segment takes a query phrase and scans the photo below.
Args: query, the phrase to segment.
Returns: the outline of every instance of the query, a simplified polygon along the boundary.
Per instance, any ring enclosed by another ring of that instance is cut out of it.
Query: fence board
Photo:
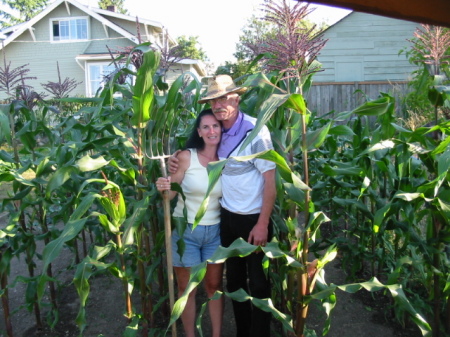
[[[408,88],[407,81],[390,82],[384,81],[375,81],[371,82],[337,82],[315,83],[313,85],[305,97],[310,111],[315,112],[320,116],[332,111],[337,112],[348,111],[352,110],[362,104],[367,100],[372,100],[378,98],[381,92],[387,93],[396,98],[396,109],[397,113],[401,113],[401,100],[408,92]]]

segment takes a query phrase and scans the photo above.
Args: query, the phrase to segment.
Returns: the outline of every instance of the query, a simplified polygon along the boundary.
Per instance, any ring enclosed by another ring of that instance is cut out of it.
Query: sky
[[[252,15],[258,13],[262,0],[228,0],[224,1],[204,0],[125,0],[125,6],[131,15],[138,15],[161,23],[167,28],[170,35],[174,38],[182,35],[189,36],[197,36],[202,48],[210,59],[216,66],[234,60],[233,54],[236,50],[235,46],[238,41],[241,30]],[[311,4],[310,8],[317,8],[310,16],[310,20],[316,23],[324,22],[331,24],[337,21],[350,12],[348,10]],[[97,5],[98,0],[82,0],[91,2],[92,7]]]

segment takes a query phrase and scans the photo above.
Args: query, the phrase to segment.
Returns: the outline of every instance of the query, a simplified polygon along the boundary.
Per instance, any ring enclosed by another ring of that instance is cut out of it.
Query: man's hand
[[[179,160],[177,157],[181,150],[177,150],[173,155],[169,157],[167,162],[168,170],[170,174],[174,174],[177,172],[178,168],[178,164]]]
[[[258,222],[253,228],[250,232],[248,239],[249,244],[264,246],[267,242],[268,236],[268,226],[260,223]]]

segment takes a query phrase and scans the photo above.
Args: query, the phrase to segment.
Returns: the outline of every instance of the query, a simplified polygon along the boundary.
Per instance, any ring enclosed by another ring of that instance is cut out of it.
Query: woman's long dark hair
[[[186,148],[194,148],[198,150],[202,150],[204,148],[205,144],[203,138],[200,137],[197,130],[200,126],[201,121],[204,116],[210,115],[216,118],[214,114],[211,109],[206,109],[202,111],[201,111],[197,117],[194,125],[190,135],[187,141],[186,142]]]

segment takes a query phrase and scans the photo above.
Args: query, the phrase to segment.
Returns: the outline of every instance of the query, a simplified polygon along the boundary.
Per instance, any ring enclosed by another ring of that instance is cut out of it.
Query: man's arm
[[[179,160],[177,157],[181,150],[177,150],[173,155],[169,157],[167,163],[168,171],[170,174],[174,174],[178,172],[177,171],[179,166]]]
[[[267,241],[268,233],[268,227],[276,196],[275,173],[275,169],[273,169],[263,173],[264,183],[263,202],[260,214],[257,222],[251,231],[249,235],[248,242],[254,245],[265,245]]]

